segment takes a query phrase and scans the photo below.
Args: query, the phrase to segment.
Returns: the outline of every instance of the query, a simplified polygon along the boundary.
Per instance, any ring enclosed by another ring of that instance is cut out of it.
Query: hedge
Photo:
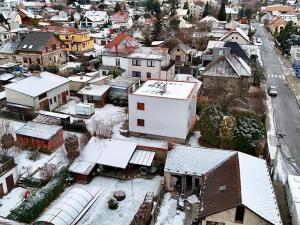
[[[34,193],[27,199],[21,203],[18,207],[11,211],[7,218],[13,220],[25,223],[30,223],[37,219],[47,206],[48,207],[64,190],[65,182],[68,175],[68,169],[65,167],[58,172],[48,184]]]

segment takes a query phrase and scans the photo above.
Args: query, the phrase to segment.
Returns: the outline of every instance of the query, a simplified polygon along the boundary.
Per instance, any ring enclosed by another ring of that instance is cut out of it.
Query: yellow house
[[[82,31],[76,28],[70,27],[48,26],[50,27],[45,28],[45,31],[53,31],[66,46],[67,51],[72,53],[81,54],[94,50],[94,39],[89,35],[91,34],[87,31]]]

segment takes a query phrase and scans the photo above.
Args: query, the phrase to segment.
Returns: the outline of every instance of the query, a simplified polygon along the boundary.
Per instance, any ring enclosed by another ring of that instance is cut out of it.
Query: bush
[[[128,106],[128,98],[126,97],[116,95],[112,94],[110,94],[109,97],[108,102],[116,106],[119,106],[124,107]]]
[[[18,206],[18,207],[11,211],[7,218],[13,220],[19,221],[25,223],[30,223],[34,221],[44,210],[46,208],[64,191],[64,185],[66,180],[68,176],[68,168],[65,167],[60,170],[48,184],[31,195]]]
[[[220,110],[218,106],[212,104],[207,106],[201,111],[199,122],[199,127],[201,132],[201,136],[202,140],[206,142],[208,144],[214,146],[219,146],[220,143],[219,138],[219,131],[224,115],[224,113]]]
[[[109,199],[107,203],[109,208],[114,210],[115,209],[119,208],[118,207],[118,201],[113,197]]]
[[[43,70],[49,72],[49,73],[58,74],[59,70],[58,67],[54,66],[46,66],[48,67],[44,67]]]
[[[255,115],[251,114],[239,114],[236,118],[236,122],[237,124],[235,129],[234,130],[234,145],[236,150],[243,152],[248,154],[255,155],[255,149],[258,142],[262,137],[264,133],[264,126],[263,124]]]
[[[67,157],[70,161],[74,161],[79,155],[79,151],[78,150],[79,144],[78,137],[75,135],[70,135],[65,139],[65,142],[64,146],[67,153]]]
[[[236,121],[235,117],[231,116],[225,116],[221,124],[219,132],[220,142],[220,148],[231,149],[233,148],[234,130],[236,126]]]

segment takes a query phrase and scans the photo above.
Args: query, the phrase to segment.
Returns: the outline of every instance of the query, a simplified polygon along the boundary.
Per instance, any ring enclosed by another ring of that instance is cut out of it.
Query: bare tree
[[[113,133],[113,128],[115,124],[115,122],[113,121],[104,121],[103,119],[97,120],[93,119],[92,122],[92,128],[91,132],[93,136],[95,136],[99,138],[111,138]]]
[[[54,164],[46,164],[48,163],[45,164],[41,167],[39,172],[40,176],[43,180],[49,181],[54,175],[57,171],[57,166]]]
[[[65,140],[64,146],[67,154],[67,158],[71,161],[73,161],[79,156],[79,152],[78,150],[79,144],[78,137],[75,135],[69,135]]]

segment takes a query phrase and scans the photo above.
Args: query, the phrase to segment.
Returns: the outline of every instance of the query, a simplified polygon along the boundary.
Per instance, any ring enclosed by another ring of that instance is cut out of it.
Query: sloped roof
[[[249,60],[249,58],[241,47],[237,42],[226,42],[224,45],[224,47],[229,47],[231,49],[231,53],[236,55],[237,56],[241,57],[244,60]]]
[[[135,43],[135,39],[126,33],[122,32],[120,34],[116,36],[113,40],[106,45],[105,48],[114,48],[112,47],[119,45],[123,40],[134,41]]]
[[[224,39],[233,33],[239,33],[245,40],[249,42],[250,40],[246,33],[241,29],[238,27],[236,27],[236,28],[227,33],[226,35],[220,38],[220,41],[224,40]]]
[[[234,152],[221,150],[204,148],[205,147],[197,148],[182,146],[175,146],[174,150],[169,151],[167,157],[164,170],[165,172],[169,172],[177,174],[182,174],[202,176],[208,172],[213,168],[230,157]]]
[[[128,20],[129,16],[130,15],[126,12],[117,12],[115,13],[111,16],[110,20],[116,22],[126,22]]]
[[[239,152],[236,152],[234,156],[231,157],[221,164],[206,174],[205,179],[205,185],[203,186],[201,200],[200,218],[215,214],[242,205],[260,217],[272,224],[276,225],[280,225],[282,224],[271,180],[269,175],[269,171],[265,160]]]
[[[17,51],[23,51],[38,52],[42,52],[46,46],[49,40],[53,37],[54,37],[52,32],[29,32],[31,33],[24,34],[23,38],[20,43],[17,49]]]
[[[16,82],[9,84],[5,86],[5,89],[9,89],[18,92],[34,97],[39,96],[39,95],[55,88],[69,82],[69,79],[47,72],[41,72],[39,76],[31,76]]]

